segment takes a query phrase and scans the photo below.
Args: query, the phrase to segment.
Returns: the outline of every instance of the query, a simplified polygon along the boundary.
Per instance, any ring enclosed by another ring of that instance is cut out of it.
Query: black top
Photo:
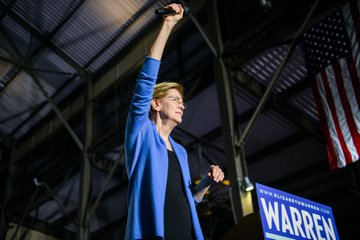
[[[191,219],[190,210],[185,193],[185,191],[181,171],[180,166],[174,152],[168,150],[168,173],[166,191],[165,201],[164,218],[165,240],[176,240],[174,239],[185,240],[192,239],[192,223]]]

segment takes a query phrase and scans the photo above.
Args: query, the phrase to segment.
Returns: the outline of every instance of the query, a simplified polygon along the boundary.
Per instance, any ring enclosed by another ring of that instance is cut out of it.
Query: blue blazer
[[[126,232],[126,239],[139,239],[147,237],[155,237],[164,238],[164,212],[165,196],[168,168],[168,158],[166,144],[158,133],[155,124],[149,119],[148,115],[150,108],[150,104],[160,65],[160,61],[147,57],[143,65],[138,77],[126,124],[125,135],[125,150],[126,168],[129,180],[128,195],[128,216]],[[179,162],[184,183],[186,195],[190,208],[193,226],[196,238],[200,240],[204,238],[203,237],[195,206],[196,203],[191,190],[192,185],[188,163],[187,151],[170,137],[170,142]]]

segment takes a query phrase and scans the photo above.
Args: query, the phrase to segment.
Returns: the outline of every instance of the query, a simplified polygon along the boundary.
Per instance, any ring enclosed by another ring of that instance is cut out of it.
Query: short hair
[[[175,89],[179,91],[180,94],[183,98],[184,90],[184,89],[182,85],[176,82],[160,82],[162,83],[157,83],[154,88],[153,94],[153,98],[151,99],[159,99],[163,98],[167,95],[167,91],[171,89]],[[150,105],[149,117],[151,117],[155,112]]]

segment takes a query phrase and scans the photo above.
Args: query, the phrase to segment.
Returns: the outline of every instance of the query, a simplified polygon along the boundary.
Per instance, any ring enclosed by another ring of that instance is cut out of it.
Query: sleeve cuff
[[[156,77],[158,76],[158,72],[160,67],[161,61],[158,60],[150,57],[145,57],[145,61],[142,67],[142,69],[141,71],[146,73],[150,76],[154,76]]]

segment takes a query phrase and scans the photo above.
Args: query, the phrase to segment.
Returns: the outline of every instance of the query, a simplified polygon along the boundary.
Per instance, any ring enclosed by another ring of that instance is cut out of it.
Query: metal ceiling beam
[[[23,61],[16,61],[15,59],[9,58],[4,57],[0,56],[0,60],[10,63],[17,66],[20,69],[22,69],[26,71],[38,72],[45,73],[53,74],[70,76],[74,76],[75,74],[73,73],[61,71],[50,70],[46,69],[34,68],[30,68],[29,65],[25,65],[24,66]],[[4,48],[3,45],[2,48]]]
[[[112,179],[117,168],[119,167],[121,159],[125,158],[125,156],[121,155],[120,154],[114,163],[107,177],[105,182],[101,188],[97,197],[92,207],[88,216],[87,222],[90,224],[91,218],[95,212],[103,197],[106,189],[108,186],[108,184],[111,180]]]
[[[39,31],[34,28],[27,22],[19,16],[9,9],[2,3],[0,3],[0,8],[3,9],[4,13],[8,16],[14,21],[25,29],[32,35],[34,36],[42,42],[44,46],[45,46],[51,50],[56,54],[63,60],[76,70],[79,74],[84,75],[85,71],[81,65],[80,65],[54,44],[52,43],[48,37],[42,35]]]
[[[86,240],[90,239],[90,226],[89,219],[91,208],[92,208],[91,199],[92,191],[91,193],[92,183],[92,165],[93,155],[90,151],[90,147],[92,143],[93,139],[93,131],[94,127],[93,124],[94,120],[93,109],[92,97],[93,91],[93,84],[89,75],[87,79],[83,79],[86,84],[85,92],[84,96],[85,110],[84,122],[85,120],[84,129],[84,133],[85,137],[84,144],[82,151],[81,167],[80,176],[80,191],[79,191],[77,231],[76,240]]]
[[[37,77],[33,72],[28,72],[42,93],[45,98],[47,100],[59,119],[66,129],[80,150],[81,151],[85,150],[84,149],[84,146],[82,142],[81,142],[79,138],[73,130],[69,124],[59,108],[56,105],[54,101],[50,96],[43,86],[40,81]]]
[[[60,22],[57,26],[48,36],[42,38],[44,38],[45,39],[46,39],[46,37],[51,44],[50,40],[65,24],[77,11],[82,5],[85,1],[81,1],[72,10],[64,20]],[[14,134],[45,106],[47,104],[43,104],[38,107],[38,108],[34,110],[32,114],[21,122],[11,133],[11,135]],[[26,61],[30,61],[35,59],[45,48],[42,44],[34,52]],[[18,22],[19,25],[29,30],[30,28],[31,39],[33,39],[33,32],[37,32],[37,36],[42,34],[33,29],[29,24],[26,24],[26,26],[22,25],[25,22],[24,21]],[[7,7],[5,13],[11,12],[12,13],[11,8],[11,6],[17,1],[13,1],[13,3]],[[54,97],[61,92],[61,90],[65,88],[65,86],[63,86],[52,96]],[[15,47],[15,51],[16,49],[18,53],[18,57],[21,58],[21,55],[16,46]],[[13,74],[14,79],[19,72],[20,74],[20,70]],[[28,53],[30,53],[31,43],[30,41],[29,45],[29,49]],[[26,70],[31,72],[31,69],[28,68],[24,70]],[[80,73],[85,72],[85,70],[83,70],[79,72]],[[67,82],[71,82],[72,79],[71,79]],[[9,42],[12,44],[12,43],[11,39]],[[1,95],[1,92],[5,90],[4,88],[0,93]],[[66,63],[66,59],[62,59],[65,61]],[[71,67],[71,61],[69,64]],[[11,38],[7,37],[8,40]],[[14,15],[16,16],[16,14],[13,14]]]
[[[203,29],[203,28],[197,20],[192,13],[192,11],[189,11],[189,16],[192,21],[203,38],[207,44],[207,45],[211,51],[214,56],[217,57],[219,56],[219,54],[218,50],[217,50],[215,45],[211,40],[204,30]]]
[[[209,19],[209,25],[212,31],[215,44],[215,48],[216,52],[214,60],[215,78],[218,95],[221,121],[221,126],[223,130],[225,153],[228,165],[228,169],[231,185],[231,199],[235,223],[239,223],[242,218],[254,211],[252,203],[251,192],[246,192],[241,190],[242,185],[245,177],[248,177],[244,150],[243,146],[237,146],[236,144],[241,135],[239,126],[236,120],[236,115],[237,117],[234,95],[234,89],[227,69],[221,57],[224,49],[221,32],[216,0],[208,0]]]
[[[30,137],[26,140],[19,144],[18,149],[18,153],[17,158],[19,159],[30,152],[35,150],[37,146],[45,141],[55,132],[64,126],[60,120],[55,115],[37,131]],[[74,101],[69,107],[62,110],[62,114],[65,119],[68,120],[72,117],[79,113],[83,107],[83,99],[80,97]]]
[[[311,120],[298,110],[286,102],[286,98],[282,97],[286,95],[286,90],[285,92],[279,100],[278,96],[272,93],[270,95],[267,104],[268,107],[273,109],[291,122],[294,123],[302,129],[303,129],[319,141],[323,142],[323,136],[321,132],[319,127]],[[259,97],[263,96],[264,92],[266,91],[264,86],[259,83],[254,79],[250,77],[241,71],[232,71],[231,74],[236,83],[255,96],[259,98]],[[292,91],[291,89],[287,91]]]
[[[10,134],[13,135],[25,125],[29,121],[50,102],[48,101],[43,102],[45,103],[40,104],[34,109],[32,113],[19,124],[18,125]],[[55,98],[62,90],[66,88],[66,86],[73,80],[70,80],[62,86],[57,92],[53,94],[52,99],[56,99]]]

